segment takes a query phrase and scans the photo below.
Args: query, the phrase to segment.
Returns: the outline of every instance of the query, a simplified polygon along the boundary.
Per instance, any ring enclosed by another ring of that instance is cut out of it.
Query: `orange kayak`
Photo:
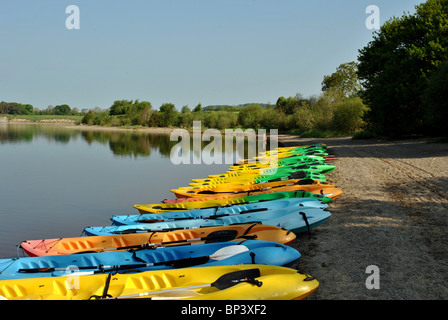
[[[295,240],[296,235],[288,230],[283,229],[279,227],[254,223],[235,225],[176,230],[161,232],[139,233],[115,235],[48,239],[23,241],[19,246],[30,256],[39,256],[60,255],[93,252],[104,252],[108,251],[136,249],[148,247],[179,245],[191,243],[204,243],[251,239],[263,240],[276,242],[284,244],[288,244]]]
[[[225,196],[232,195],[241,197],[242,196],[252,195],[272,192],[289,191],[295,191],[299,190],[314,193],[318,193],[334,199],[342,194],[342,190],[335,187],[335,185],[330,183],[316,180],[307,181],[301,180],[285,180],[287,181],[282,181],[243,186],[204,188],[194,188],[172,189],[171,192],[173,192],[177,198],[203,197],[210,201],[210,196]]]

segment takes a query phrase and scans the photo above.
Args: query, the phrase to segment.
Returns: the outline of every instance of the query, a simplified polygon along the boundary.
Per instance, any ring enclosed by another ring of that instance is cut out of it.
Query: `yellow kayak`
[[[273,158],[277,158],[279,159],[291,156],[297,154],[297,150],[301,148],[306,148],[311,146],[294,146],[292,147],[282,147],[264,152],[259,153],[259,155],[250,159],[242,159],[237,162],[237,163],[241,164],[242,163],[247,163],[251,161],[257,160],[261,160],[265,161],[266,159]],[[315,146],[309,149],[326,151],[326,146],[327,145],[323,144],[319,146]]]
[[[74,274],[70,276],[59,277],[29,278],[0,281],[0,294],[3,299],[14,300],[78,300],[101,299],[125,299],[140,298],[161,299],[220,300],[283,300],[304,299],[318,288],[319,283],[315,278],[291,268],[265,265],[249,264],[251,265],[238,265],[206,267],[183,268],[167,270],[160,270],[135,273],[79,275]]]
[[[327,202],[331,199],[335,198],[342,194],[342,190],[330,185],[314,184],[316,185],[295,185],[269,189],[256,192],[256,191],[249,192],[233,193],[213,194],[187,193],[190,197],[185,197],[180,199],[191,200],[196,197],[201,201],[186,201],[150,204],[135,204],[134,206],[141,214],[152,213],[160,213],[169,211],[199,209],[251,203],[262,201],[277,200],[301,197],[300,198],[306,197],[312,199],[316,199]]]

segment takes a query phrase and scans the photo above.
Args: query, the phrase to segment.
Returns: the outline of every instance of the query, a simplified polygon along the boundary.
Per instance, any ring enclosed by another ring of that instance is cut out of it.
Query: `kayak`
[[[154,248],[159,246],[182,245],[190,243],[207,243],[251,239],[271,241],[283,244],[288,244],[295,240],[296,235],[288,230],[279,227],[254,223],[227,226],[196,228],[183,230],[162,231],[156,232],[112,235],[47,239],[23,241],[19,246],[30,256],[64,255],[68,254],[94,252],[103,252],[147,248]]]
[[[300,147],[296,148],[292,147],[293,148],[280,149],[276,149],[264,152],[259,153],[258,156],[253,157],[249,159],[242,159],[236,162],[236,164],[240,164],[244,163],[253,162],[259,160],[265,161],[264,160],[276,157],[279,158],[283,158],[287,157],[300,155],[308,157],[321,157],[328,158],[325,156],[327,152],[326,148]],[[313,154],[315,152],[319,154],[322,154],[322,156]]]
[[[62,277],[50,277],[0,281],[0,295],[9,300],[70,300],[147,298],[156,299],[227,300],[268,300],[272,299],[281,300],[304,299],[319,287],[319,282],[313,277],[307,274],[303,274],[292,268],[267,265],[253,264],[249,265],[240,265],[203,267],[148,271],[140,273],[128,273],[115,274],[112,278],[111,274],[102,274],[74,277],[70,276]]]
[[[223,174],[222,177],[197,179],[192,179],[193,182],[188,185],[192,187],[199,187],[203,185],[222,184],[230,184],[239,185],[254,184],[286,180],[299,179],[310,179],[322,181],[326,181],[326,178],[324,174],[304,170],[285,168],[287,169],[279,168],[275,168],[267,172],[261,175],[253,170],[243,171],[232,171],[238,174]]]
[[[297,250],[289,246],[270,241],[248,240],[232,241],[194,245],[171,246],[148,249],[95,253],[90,253],[6,259],[0,259],[0,280],[46,277],[54,277],[72,275],[81,273],[84,275],[101,273],[122,272],[142,272],[152,270],[161,270],[202,266],[219,266],[237,264],[267,264],[281,266],[292,266],[301,256]]]
[[[144,204],[133,205],[141,214],[148,213],[155,213],[179,210],[187,210],[205,208],[212,208],[227,205],[234,205],[291,198],[306,198],[317,199],[323,202],[328,203],[332,201],[333,193],[325,195],[323,190],[334,193],[335,189],[332,185],[325,185],[321,183],[305,186],[301,185],[288,186],[288,188],[273,188],[260,192],[235,193],[215,194],[202,194],[202,198],[198,197],[195,201],[194,197],[184,199],[189,199],[192,201],[171,201],[168,203]],[[302,190],[305,188],[314,190],[314,192],[309,192]]]
[[[298,210],[294,208],[272,210],[241,214],[230,214],[224,216],[183,220],[178,220],[163,222],[144,223],[127,225],[113,226],[105,226],[87,227],[83,229],[83,234],[90,236],[113,234],[132,233],[169,230],[207,227],[214,226],[222,226],[240,223],[253,223],[257,222],[286,229],[296,234],[302,232],[309,231],[323,223],[329,219],[331,215],[328,209],[312,208],[305,208]]]
[[[288,180],[269,182],[262,183],[251,185],[239,184],[231,185],[233,184],[228,184],[212,185],[196,187],[182,187],[175,189],[170,190],[174,193],[176,193],[179,191],[184,192],[192,190],[195,192],[187,192],[190,193],[198,193],[202,191],[207,191],[217,193],[231,193],[253,191],[284,186],[289,185],[299,184],[304,185],[312,184],[322,182],[310,179],[294,179],[292,180]],[[327,182],[323,182],[324,184]]]
[[[277,155],[260,159],[248,160],[242,163],[238,162],[234,163],[231,167],[245,167],[257,165],[268,165],[272,167],[276,166],[279,167],[295,165],[314,165],[323,164],[325,165],[327,160],[326,157],[318,155],[292,155],[283,157],[279,157]]]
[[[162,203],[168,203],[189,202],[206,201],[215,200],[235,198],[245,198],[239,194],[219,194],[217,195],[212,195],[201,197],[178,198],[166,199],[162,200]],[[284,191],[274,192],[276,191],[269,192],[265,191],[263,192],[259,192],[252,196],[265,196],[267,197],[271,195],[279,195],[283,194],[287,195],[290,194],[294,195],[297,193],[302,193],[304,198],[305,197],[317,199],[323,202],[328,203],[332,202],[332,198],[324,196],[320,194],[303,191]],[[260,200],[262,201],[275,200],[267,198],[266,200]],[[285,197],[288,198],[288,196]]]
[[[309,179],[298,179],[296,180],[289,180],[263,183],[252,185],[234,185],[236,186],[228,185],[202,186],[201,188],[187,187],[175,189],[171,190],[177,198],[186,197],[200,197],[209,195],[224,194],[240,194],[244,196],[244,193],[249,193],[260,192],[268,190],[284,191],[302,190],[304,191],[323,194],[323,190],[330,187],[335,189],[335,185],[327,182]],[[288,187],[299,186],[298,188],[284,189],[280,190],[280,188]]]
[[[223,174],[215,174],[207,176],[210,178],[215,178],[228,176],[247,175],[257,174],[266,175],[273,174],[278,172],[282,170],[299,170],[297,167],[304,165],[302,169],[311,173],[318,173],[323,167],[320,169],[316,168],[312,169],[305,167],[315,162],[301,163],[292,163],[281,165],[279,166],[278,162],[258,163],[263,166],[257,167],[257,163],[252,164],[252,163],[241,165],[235,165],[230,167],[245,168],[249,170],[228,170]],[[316,162],[320,164],[320,162]]]
[[[309,164],[292,164],[280,166],[275,165],[271,166],[270,164],[247,164],[240,166],[230,166],[227,173],[231,173],[235,172],[246,171],[252,172],[253,171],[258,171],[261,169],[266,169],[278,171],[282,170],[291,170],[296,171],[300,170],[306,173],[324,174],[333,171],[336,166],[331,164],[319,164],[311,163]]]
[[[288,209],[293,207],[298,209],[311,208],[328,208],[328,204],[315,199],[303,198],[292,198],[288,199],[276,200],[269,201],[223,207],[196,209],[158,213],[154,213],[130,215],[114,215],[111,219],[113,225],[124,225],[144,223],[159,222],[174,220],[218,217],[222,215],[251,213],[270,210]]]

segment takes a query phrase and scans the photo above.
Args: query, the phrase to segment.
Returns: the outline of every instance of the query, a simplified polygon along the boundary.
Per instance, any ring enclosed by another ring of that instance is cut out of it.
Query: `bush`
[[[250,128],[255,129],[260,128],[261,120],[263,118],[263,114],[265,110],[259,105],[257,104],[252,104],[244,107],[243,107],[239,113],[238,117],[238,121],[241,126],[245,128]]]
[[[105,126],[109,124],[111,120],[111,118],[108,113],[107,111],[105,112],[97,113],[94,118],[93,120],[93,124],[96,125],[100,125]]]
[[[363,123],[362,117],[366,111],[367,108],[359,97],[355,97],[346,100],[340,103],[336,106],[334,111],[333,126],[334,130],[341,133],[354,133],[362,127]]]
[[[217,114],[219,120],[216,126],[217,129],[221,130],[234,128],[238,123],[238,118],[235,114],[234,112],[228,111],[218,111]]]
[[[314,127],[314,118],[312,113],[309,107],[305,107],[297,109],[291,117],[291,129],[297,129],[302,132],[310,130]]]
[[[313,119],[314,129],[318,130],[323,131],[331,130],[333,125],[334,105],[334,101],[332,96],[328,93],[323,93],[314,104],[310,106],[311,115]]]
[[[220,120],[218,116],[217,112],[211,111],[212,112],[208,112],[204,119],[203,124],[205,127],[210,128],[217,128],[218,124]]]
[[[86,115],[82,118],[81,123],[89,125],[92,125],[93,123],[93,121],[96,115],[96,113],[91,110],[87,112]]]

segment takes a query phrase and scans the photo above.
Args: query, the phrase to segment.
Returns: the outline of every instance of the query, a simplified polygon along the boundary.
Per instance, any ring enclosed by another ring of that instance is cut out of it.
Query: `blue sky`
[[[24,0],[10,1],[0,0],[0,101],[31,103],[35,108],[44,109],[49,105],[68,104],[79,109],[108,108],[114,100],[135,99],[150,101],[156,110],[165,102],[174,103],[179,110],[183,106],[226,104],[234,105],[253,102],[275,103],[279,96],[294,96],[297,92],[307,96],[319,94],[323,77],[332,73],[342,63],[356,60],[359,50],[371,40],[373,30],[366,29],[365,22],[369,15],[365,12],[368,5],[379,6],[381,24],[393,16],[400,16],[405,12],[415,13],[415,6],[425,1],[407,0],[318,0],[312,1],[290,0],[93,0]],[[65,12],[68,5],[77,5],[80,11],[80,29],[66,29],[66,20],[69,15]]]

